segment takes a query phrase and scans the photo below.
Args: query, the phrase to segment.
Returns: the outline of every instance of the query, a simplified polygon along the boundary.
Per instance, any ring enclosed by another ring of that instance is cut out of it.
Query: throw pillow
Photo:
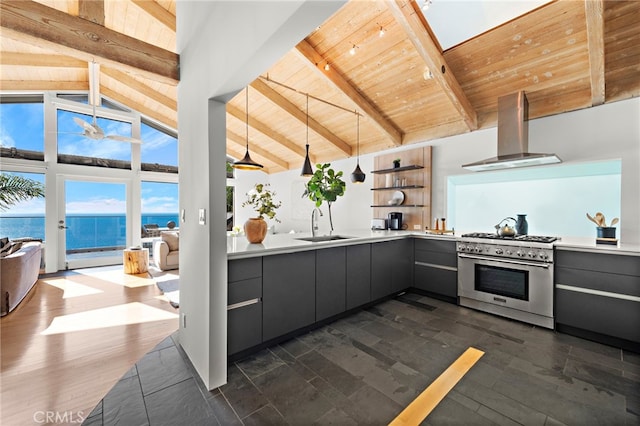
[[[175,251],[179,250],[179,235],[175,232],[162,232],[161,236],[162,240],[163,241],[167,243],[170,252],[171,251]]]
[[[8,237],[5,237],[0,239],[0,251],[2,251],[6,249],[4,248],[8,248],[9,241]]]
[[[19,251],[22,246],[23,242],[13,242],[9,244],[7,244],[8,249],[6,250],[3,249],[0,254],[0,257],[5,257],[10,255],[18,251]]]

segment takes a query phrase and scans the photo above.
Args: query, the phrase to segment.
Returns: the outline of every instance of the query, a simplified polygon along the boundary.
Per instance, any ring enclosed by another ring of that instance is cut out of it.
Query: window
[[[141,154],[142,170],[147,171],[154,171],[174,173],[178,173],[178,141],[175,135],[170,134],[159,127],[143,121],[141,123],[141,138],[143,142],[141,148]]]
[[[44,160],[44,108],[42,96],[28,97],[15,97],[1,96],[0,101],[0,156],[36,160]]]
[[[11,205],[6,211],[0,211],[0,236],[12,239],[28,237],[32,238],[45,239],[45,198],[33,198]],[[4,172],[3,170],[2,174],[11,175],[15,175],[32,180],[44,185],[45,178],[44,174]]]
[[[142,214],[141,221],[143,227],[146,225],[158,225],[159,228],[170,228],[170,221],[178,227],[179,221],[178,183],[172,183],[150,182],[143,181],[141,187],[142,202],[141,209]]]
[[[82,121],[92,126],[95,118],[89,115],[62,110],[58,110],[57,116],[58,132],[58,162],[63,163],[126,169],[131,169],[131,143],[112,140],[107,138],[93,139],[83,135]],[[117,135],[131,137],[131,123],[100,117],[96,117],[95,122],[103,131],[105,135]]]

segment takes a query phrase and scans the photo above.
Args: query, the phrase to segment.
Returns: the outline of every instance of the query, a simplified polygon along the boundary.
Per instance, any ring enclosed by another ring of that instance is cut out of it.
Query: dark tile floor
[[[322,424],[349,425],[386,425],[471,345],[486,353],[426,419],[424,425],[458,424],[465,425],[501,424],[548,425],[640,425],[640,355],[409,293],[362,311],[230,365],[227,384],[212,391],[206,390],[176,340],[176,335],[168,338],[138,362],[105,397],[83,424],[90,425],[299,425]]]

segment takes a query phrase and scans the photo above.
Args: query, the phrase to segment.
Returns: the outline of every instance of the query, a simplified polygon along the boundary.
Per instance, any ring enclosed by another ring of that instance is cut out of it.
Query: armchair
[[[179,231],[165,231],[161,233],[161,239],[153,242],[153,259],[157,267],[161,270],[179,269]]]

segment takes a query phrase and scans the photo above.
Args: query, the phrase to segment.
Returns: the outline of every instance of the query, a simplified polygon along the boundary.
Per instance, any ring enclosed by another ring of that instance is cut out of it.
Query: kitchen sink
[[[319,242],[330,241],[348,239],[353,237],[344,236],[338,235],[330,235],[326,236],[307,237],[303,238],[296,238],[297,240],[313,242]]]

